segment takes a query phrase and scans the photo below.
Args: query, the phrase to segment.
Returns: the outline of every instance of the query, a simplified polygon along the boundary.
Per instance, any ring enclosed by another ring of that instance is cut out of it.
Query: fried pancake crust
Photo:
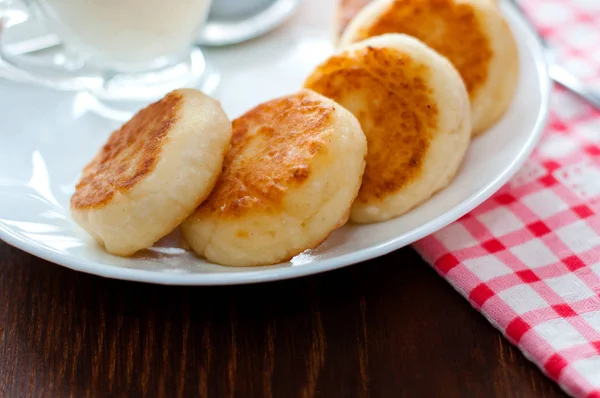
[[[180,117],[178,113],[181,109],[184,96],[179,92],[171,92],[159,101],[150,105],[142,110],[120,128],[111,134],[107,142],[91,162],[84,168],[82,178],[76,186],[76,190],[71,200],[71,206],[78,209],[93,208],[106,204],[116,191],[132,188],[136,184],[152,172],[171,128]]]
[[[206,201],[198,210],[198,214],[216,214],[220,217],[232,218],[241,217],[252,211],[278,212],[282,210],[284,198],[291,190],[306,182],[313,172],[312,160],[326,149],[334,119],[335,108],[332,102],[323,102],[307,91],[299,94],[279,98],[259,105],[241,117],[233,121],[232,146],[225,159],[223,172],[214,190]]]

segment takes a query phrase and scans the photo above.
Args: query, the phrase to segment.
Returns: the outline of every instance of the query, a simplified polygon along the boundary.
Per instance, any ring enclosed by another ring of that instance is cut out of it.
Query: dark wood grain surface
[[[437,275],[408,248],[373,261],[316,276],[268,284],[231,287],[168,287],[118,281],[77,273],[30,256],[0,241],[0,397],[178,397],[182,396],[223,397],[551,397],[564,396],[557,386],[547,379]]]

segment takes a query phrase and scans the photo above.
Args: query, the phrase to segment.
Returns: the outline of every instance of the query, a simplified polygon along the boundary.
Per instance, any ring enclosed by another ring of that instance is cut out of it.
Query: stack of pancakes
[[[380,222],[402,215],[448,185],[460,166],[473,136],[486,130],[504,114],[514,94],[518,72],[518,54],[512,33],[492,0],[341,0],[338,51],[311,72],[300,91],[263,103],[231,122],[217,101],[194,89],[178,89],[138,113],[111,136],[106,144],[85,168],[71,200],[72,218],[112,254],[128,256],[149,247],[179,226],[191,248],[199,255],[218,264],[237,266],[267,265],[286,261],[305,250],[318,246],[332,231],[350,221],[358,223]]]

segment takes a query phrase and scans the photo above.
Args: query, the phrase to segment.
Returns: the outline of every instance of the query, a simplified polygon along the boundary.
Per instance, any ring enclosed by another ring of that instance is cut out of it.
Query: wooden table
[[[0,241],[0,396],[5,397],[136,397],[140,396],[271,397],[551,397],[564,396],[557,386],[547,379],[437,275],[409,248],[373,261],[316,276],[276,283],[231,287],[168,287],[109,280],[83,274],[34,258]]]

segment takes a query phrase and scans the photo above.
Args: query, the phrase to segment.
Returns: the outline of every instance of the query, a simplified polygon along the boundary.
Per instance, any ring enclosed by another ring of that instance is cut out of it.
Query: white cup
[[[2,35],[5,29],[17,23],[14,3],[8,4],[9,0],[0,0],[0,61],[4,61],[3,67],[22,79],[57,89],[78,90],[87,90],[99,99],[112,102],[153,100],[178,87],[190,86],[209,91],[216,83],[214,74],[208,73],[202,52],[194,45],[197,32],[205,22],[211,5],[210,0],[22,0],[20,5],[25,7],[29,18],[46,25],[49,29],[57,34],[62,44],[62,52],[46,65],[28,63],[19,57],[6,54],[2,49]]]

